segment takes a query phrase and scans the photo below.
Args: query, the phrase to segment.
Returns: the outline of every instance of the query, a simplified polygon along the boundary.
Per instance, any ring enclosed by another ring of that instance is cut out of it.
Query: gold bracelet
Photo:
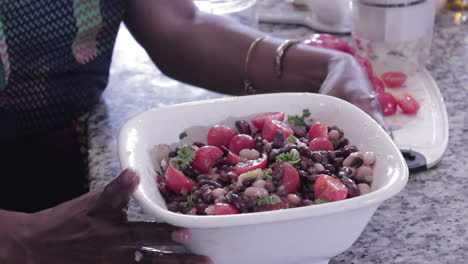
[[[249,47],[249,48],[246,55],[244,67],[244,72],[245,76],[244,83],[244,94],[255,94],[256,90],[250,77],[248,72],[248,68],[252,53],[257,44],[266,38],[264,35],[263,37],[259,37],[254,40]]]
[[[278,78],[281,78],[282,77],[283,65],[282,66],[283,59],[287,49],[291,47],[291,46],[300,42],[299,40],[286,40],[281,44],[279,45],[276,51],[276,54],[274,64],[276,74]]]

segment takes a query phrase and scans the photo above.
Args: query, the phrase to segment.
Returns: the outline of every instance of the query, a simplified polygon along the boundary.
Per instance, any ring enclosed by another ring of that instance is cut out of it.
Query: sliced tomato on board
[[[284,121],[285,115],[285,113],[283,112],[272,112],[264,115],[259,116],[251,120],[252,124],[258,129],[261,130],[263,127],[264,123],[267,118],[274,119],[272,120]]]
[[[241,135],[237,135],[232,138],[229,144],[229,150],[238,155],[240,151],[244,149],[253,149],[255,146],[255,140],[249,135],[243,134],[239,134]]]
[[[309,144],[309,148],[313,151],[319,151],[321,150],[326,151],[330,151],[334,150],[334,147],[331,141],[327,138],[314,138]]]
[[[271,118],[267,118],[264,123],[264,125],[262,131],[262,137],[267,140],[271,142],[274,138],[275,134],[278,130],[282,131],[286,139],[289,136],[294,134],[294,131],[286,124],[281,121],[272,119]]]
[[[387,72],[382,74],[381,78],[387,87],[392,88],[396,88],[400,87],[404,85],[407,79],[407,75],[405,73],[399,72]]]
[[[250,160],[243,162],[239,162],[235,167],[235,172],[239,175],[243,174],[243,173],[257,169],[262,169],[262,170],[266,168],[268,162],[266,154],[262,154],[262,155],[263,156],[258,159],[254,160]]]
[[[385,85],[382,80],[374,76],[373,76],[372,80],[372,84],[374,89],[376,93],[381,93],[385,91]]]
[[[304,43],[312,46],[317,47],[331,49],[341,51],[350,54],[354,56],[355,52],[353,48],[345,41],[344,40],[333,35],[327,34],[314,34],[311,38],[304,41]]]
[[[322,199],[328,201],[337,201],[346,199],[348,192],[348,188],[339,180],[327,175],[321,174],[317,179],[314,185],[314,199]]]
[[[397,109],[397,102],[393,95],[389,93],[384,92],[379,94],[378,95],[377,97],[381,106],[382,110],[384,116],[389,116],[395,114]]]
[[[418,102],[412,95],[408,94],[404,94],[403,96],[397,99],[397,102],[399,106],[405,114],[416,114],[419,110],[420,106]]]
[[[209,172],[213,167],[221,156],[223,156],[223,152],[220,148],[213,146],[205,146],[203,147],[198,149],[195,153],[195,159],[192,161],[191,166],[199,171],[199,172],[204,173],[209,173]]]
[[[280,167],[283,171],[283,174],[281,178],[281,185],[284,186],[285,190],[289,193],[294,193],[298,190],[300,183],[300,178],[297,169],[292,165],[288,163],[280,162],[275,165],[274,170],[280,169]]]
[[[195,186],[195,184],[191,179],[184,175],[183,171],[178,170],[171,166],[169,166],[166,171],[165,173],[166,183],[169,188],[173,191],[180,194],[185,195],[191,191]]]
[[[221,125],[216,125],[212,127],[211,127],[209,131],[208,130],[207,140],[207,144],[213,146],[220,148],[223,146],[228,147],[230,142],[233,137],[237,135],[237,134],[234,130],[227,126]]]
[[[316,138],[327,138],[328,136],[328,129],[327,125],[318,122],[312,126],[309,131],[308,138],[310,140],[312,140]]]

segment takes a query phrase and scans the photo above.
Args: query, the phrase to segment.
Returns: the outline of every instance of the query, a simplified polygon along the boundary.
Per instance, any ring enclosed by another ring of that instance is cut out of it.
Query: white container
[[[213,14],[223,16],[251,27],[258,27],[258,16],[256,6],[256,0],[194,0],[195,5],[202,11]]]
[[[323,22],[329,25],[333,25],[334,26],[338,25],[351,26],[351,0],[294,0],[294,2],[304,4],[308,6],[311,12],[312,12]]]
[[[360,55],[368,58],[373,62],[376,72],[380,74],[386,71],[399,71],[411,75],[424,67],[426,62],[429,57],[434,25],[435,13],[435,4],[434,0],[353,0],[352,9],[353,16],[352,33],[355,47]]]
[[[177,226],[189,228],[192,233],[192,242],[187,246],[190,251],[198,254],[210,256],[216,264],[325,264],[333,257],[348,249],[358,238],[380,204],[402,190],[408,181],[408,168],[400,152],[384,130],[367,114],[352,104],[334,97],[316,94],[300,93],[279,93],[273,94],[226,98],[161,107],[143,113],[129,120],[121,129],[118,140],[118,151],[122,168],[132,167],[141,175],[141,182],[133,196],[148,214],[152,215],[157,219]],[[289,115],[301,114],[304,108],[309,108],[315,120],[342,127],[350,141],[363,151],[373,151],[376,155],[377,161],[374,168],[374,180],[371,193],[342,201],[310,206],[257,213],[215,216],[199,216],[178,214],[168,211],[154,179],[155,164],[153,149],[157,144],[185,144],[196,140],[206,142],[206,136],[210,127],[216,124],[223,124],[234,127],[234,122],[239,119],[247,119],[265,112],[282,111]],[[188,137],[180,142],[179,133],[187,131]]]

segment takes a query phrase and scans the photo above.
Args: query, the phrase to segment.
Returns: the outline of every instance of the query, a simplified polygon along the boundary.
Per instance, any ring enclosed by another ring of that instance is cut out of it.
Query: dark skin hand
[[[23,214],[0,211],[2,222],[0,229],[0,263],[19,264],[51,264],[55,263],[80,264],[121,264],[135,263],[135,251],[141,258],[138,263],[148,264],[159,263],[211,263],[206,257],[189,254],[163,254],[142,250],[141,246],[173,245],[190,242],[190,233],[184,229],[179,230],[175,227],[165,224],[145,222],[128,222],[123,210],[127,203],[130,196],[139,183],[139,177],[132,170],[125,170],[122,174],[105,187],[53,208],[34,214]]]

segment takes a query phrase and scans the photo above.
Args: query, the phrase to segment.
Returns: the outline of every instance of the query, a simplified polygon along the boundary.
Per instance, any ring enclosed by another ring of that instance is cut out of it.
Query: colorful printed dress
[[[16,137],[62,127],[86,112],[97,102],[108,81],[109,67],[114,44],[119,25],[123,19],[128,0],[1,0],[0,6],[0,141],[2,134],[12,134]]]

